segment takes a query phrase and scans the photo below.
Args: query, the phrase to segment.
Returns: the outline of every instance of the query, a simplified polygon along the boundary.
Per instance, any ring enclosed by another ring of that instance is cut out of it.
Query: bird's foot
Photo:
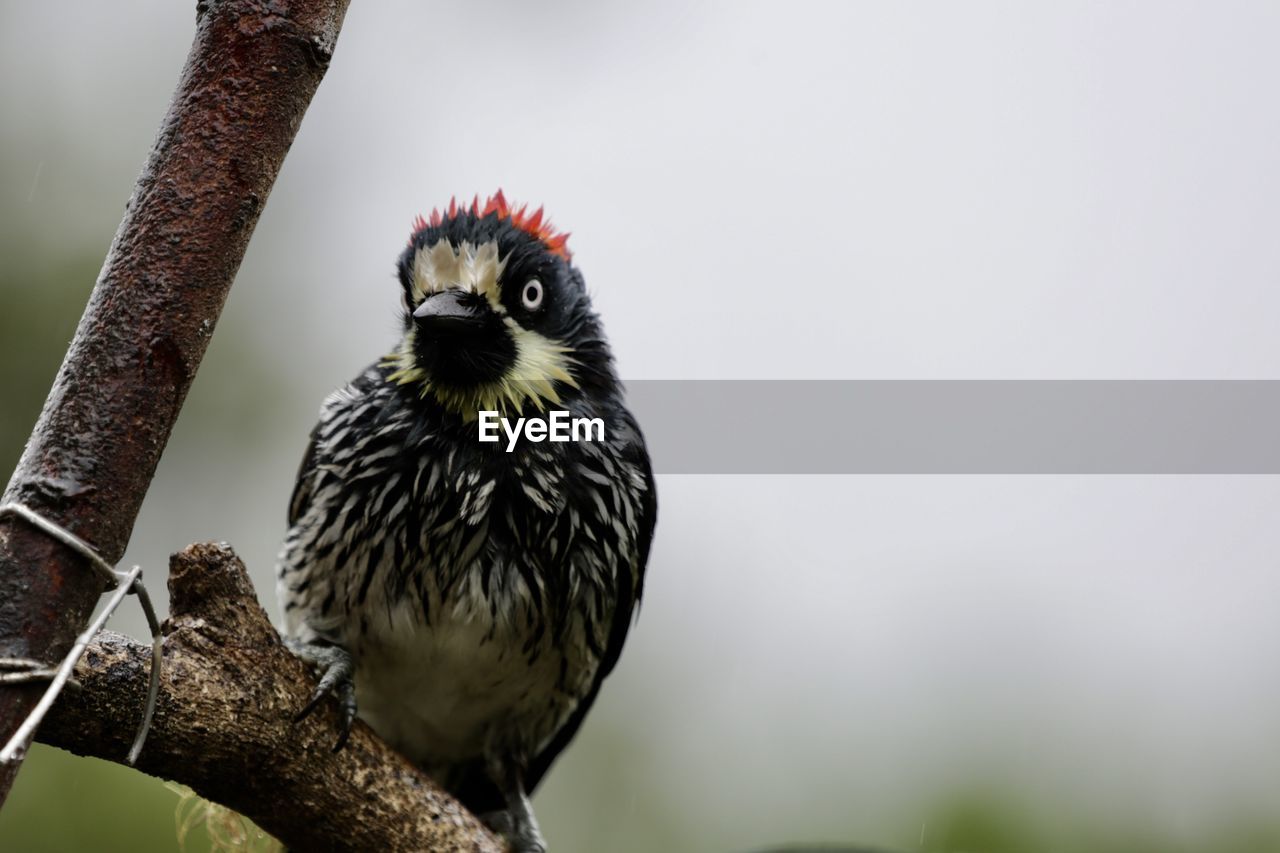
[[[284,637],[285,645],[320,674],[320,681],[309,703],[295,717],[295,722],[303,719],[313,712],[323,699],[332,694],[338,701],[340,734],[333,748],[334,753],[341,750],[348,740],[357,712],[354,682],[354,662],[350,653],[339,646],[322,641],[305,642]]]

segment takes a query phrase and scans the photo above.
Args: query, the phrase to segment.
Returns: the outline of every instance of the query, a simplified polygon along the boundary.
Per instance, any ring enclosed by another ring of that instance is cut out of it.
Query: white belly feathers
[[[492,754],[505,747],[538,750],[544,743],[502,744],[503,732],[538,730],[540,742],[549,739],[572,711],[577,702],[556,685],[565,666],[570,685],[592,679],[595,665],[586,672],[581,657],[572,666],[544,636],[532,665],[524,651],[526,637],[502,636],[483,612],[449,613],[446,608],[427,625],[409,615],[382,622],[382,629],[356,641],[356,686],[359,717],[412,760],[424,766],[444,765]]]

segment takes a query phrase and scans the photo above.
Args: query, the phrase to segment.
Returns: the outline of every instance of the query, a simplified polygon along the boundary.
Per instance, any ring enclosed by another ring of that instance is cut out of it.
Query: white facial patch
[[[525,402],[532,402],[540,409],[560,402],[555,383],[578,387],[572,372],[574,360],[568,347],[537,332],[523,327],[508,313],[500,298],[500,278],[506,266],[506,259],[500,258],[496,241],[491,241],[478,245],[466,241],[456,248],[447,240],[419,250],[413,259],[412,274],[413,302],[417,304],[430,295],[452,289],[483,295],[507,327],[515,345],[516,355],[514,363],[502,378],[470,388],[441,387],[417,363],[414,351],[417,328],[409,327],[397,350],[384,360],[384,365],[394,368],[387,378],[399,384],[419,384],[424,396],[430,394],[446,406],[459,412],[468,420],[474,419],[479,410],[520,411]]]
[[[492,240],[478,246],[466,241],[456,248],[447,240],[442,239],[431,246],[420,249],[414,258],[412,283],[416,302],[429,295],[450,289],[457,289],[485,296],[493,309],[501,314],[507,313],[501,303],[499,279],[506,265],[505,259],[500,258],[497,243]]]

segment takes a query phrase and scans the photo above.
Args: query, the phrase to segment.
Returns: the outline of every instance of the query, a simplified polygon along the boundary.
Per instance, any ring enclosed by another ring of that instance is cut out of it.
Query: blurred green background
[[[140,518],[126,561],[143,563],[155,589],[168,553],[198,539],[228,539],[247,560],[264,603],[273,610],[272,564],[296,465],[320,399],[388,346],[395,332],[392,264],[413,215],[458,194],[493,190],[542,201],[569,231],[628,378],[1273,377],[1277,371],[1280,110],[1272,94],[1280,16],[1266,4],[1142,4],[1051,10],[1007,5],[661,3],[645,9],[581,2],[357,3],[333,64],[274,191]],[[939,478],[661,477],[661,520],[643,616],[596,710],[534,802],[555,851],[748,850],[795,842],[853,843],[940,853],[1262,853],[1280,850],[1280,679],[1276,679],[1277,478]],[[11,471],[76,324],[187,51],[194,12],[188,3],[39,4],[6,0],[0,11],[0,473]],[[35,747],[0,818],[0,851],[174,850],[177,793],[128,769]],[[797,292],[796,312],[776,312],[778,281]],[[121,612],[115,627],[142,635],[137,613]]]

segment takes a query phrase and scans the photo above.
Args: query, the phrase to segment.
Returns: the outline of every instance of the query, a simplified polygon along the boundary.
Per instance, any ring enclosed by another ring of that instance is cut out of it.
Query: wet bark
[[[198,5],[195,39],[173,99],[72,342],[34,430],[3,497],[5,501],[20,501],[89,542],[112,565],[122,556],[146,490],[207,345],[259,215],[304,114],[328,66],[348,0],[206,0]],[[0,519],[0,657],[54,662],[64,655],[86,623],[104,586],[77,555],[17,518]],[[41,694],[37,685],[0,688],[0,743],[8,740]],[[20,763],[0,765],[0,806],[6,797]]]

